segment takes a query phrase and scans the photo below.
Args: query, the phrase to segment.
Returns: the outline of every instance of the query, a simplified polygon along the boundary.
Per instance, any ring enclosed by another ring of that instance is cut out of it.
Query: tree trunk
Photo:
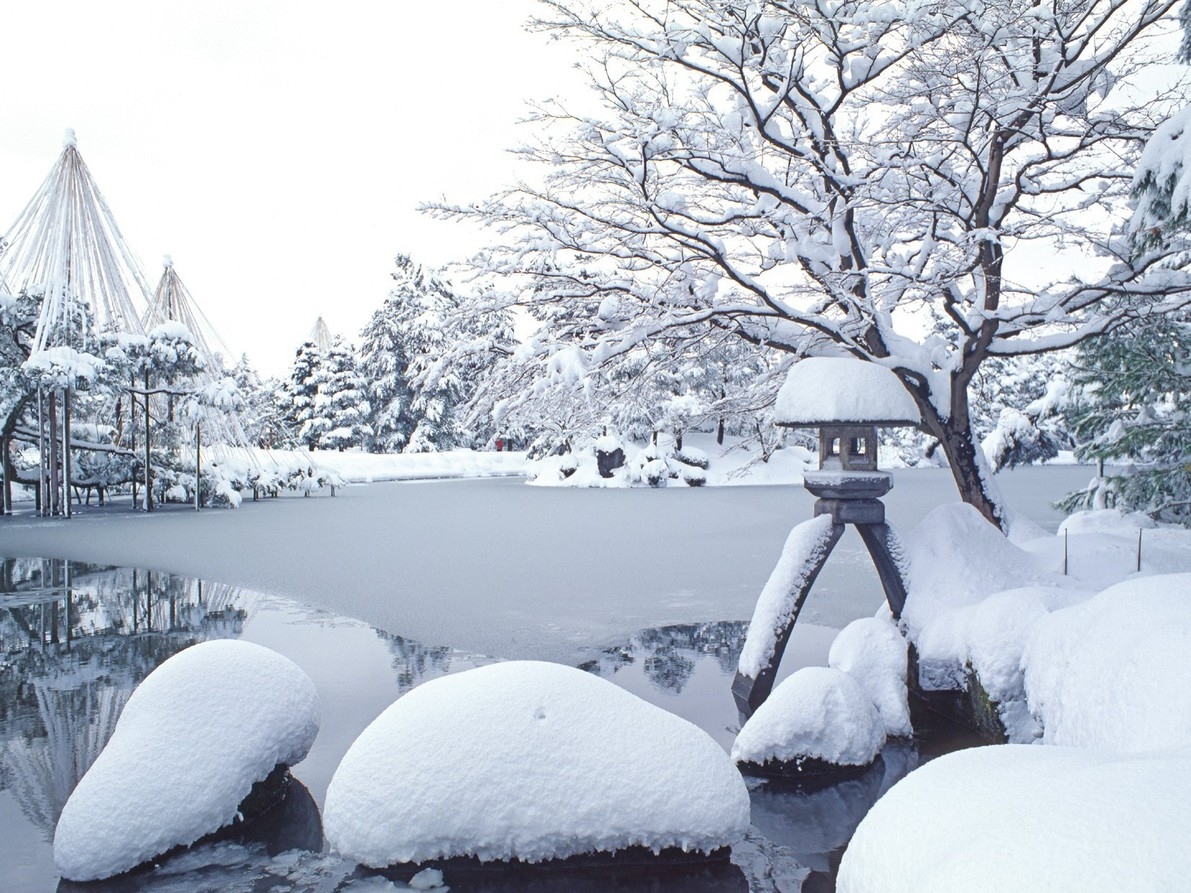
[[[1003,532],[1007,532],[1007,517],[1000,500],[1000,494],[974,433],[971,429],[967,390],[965,386],[954,384],[949,418],[941,418],[934,406],[915,386],[909,386],[919,405],[926,430],[937,439],[945,454],[961,500],[977,509],[989,522],[997,526]]]

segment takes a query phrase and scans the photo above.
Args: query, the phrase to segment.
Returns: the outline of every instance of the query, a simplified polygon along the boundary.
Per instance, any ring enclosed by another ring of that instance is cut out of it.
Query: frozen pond
[[[592,490],[529,487],[514,479],[377,484],[346,488],[339,495],[247,502],[237,511],[192,511],[179,507],[147,516],[119,508],[81,513],[69,522],[17,517],[0,520],[0,555],[68,558],[129,567],[149,567],[281,595],[411,637],[502,658],[537,658],[576,663],[614,636],[663,625],[747,619],[792,527],[812,515],[813,498],[799,486]],[[834,627],[875,610],[883,596],[860,538],[850,529],[830,559],[807,603],[802,619]],[[1026,468],[999,476],[1012,509],[1054,530],[1060,517],[1048,504],[1090,479],[1088,468],[1062,467]],[[947,470],[927,469],[894,472],[895,487],[885,500],[891,522],[905,534],[933,507],[958,498]]]
[[[71,564],[69,606],[61,593],[68,571],[62,562],[5,561],[0,607],[0,891],[50,890],[57,884],[50,851],[54,823],[71,789],[101,748],[133,687],[156,665],[189,644],[208,638],[239,637],[273,648],[297,662],[315,681],[323,701],[323,727],[313,751],[294,773],[310,793],[294,806],[293,828],[261,843],[221,843],[113,888],[180,891],[368,889],[371,881],[318,849],[317,811],[334,768],[354,737],[399,694],[426,679],[504,657],[539,657],[579,665],[698,725],[728,748],[739,724],[729,687],[748,616],[790,527],[811,515],[811,498],[799,487],[750,487],[660,491],[582,491],[532,488],[508,480],[376,485],[350,488],[337,497],[276,499],[229,512],[165,511],[152,517],[116,510],[84,512],[69,523],[18,517],[0,520],[0,555],[52,555],[99,563],[153,564],[194,578]],[[753,792],[753,831],[734,853],[732,870],[706,879],[705,890],[828,890],[851,831],[882,791],[917,764],[918,754],[904,746],[887,748],[882,761],[865,777],[808,795],[760,787]],[[877,608],[881,591],[859,539],[852,533],[837,549],[812,593],[782,670],[824,662],[834,629]],[[1089,478],[1087,468],[1020,470],[1002,478],[1012,508],[1053,531],[1059,519],[1048,503]],[[887,501],[891,521],[906,532],[935,504],[955,499],[947,472],[901,472]],[[690,881],[658,877],[641,890],[691,890]],[[295,846],[300,850],[275,860],[271,854]],[[516,883],[481,888],[522,890]]]

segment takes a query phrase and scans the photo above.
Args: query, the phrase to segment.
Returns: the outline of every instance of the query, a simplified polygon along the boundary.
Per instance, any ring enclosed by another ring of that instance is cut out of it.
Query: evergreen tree
[[[405,310],[422,287],[425,280],[421,270],[408,256],[401,255],[396,258],[397,269],[393,274],[396,284],[382,306],[374,312],[363,331],[359,366],[361,375],[367,383],[367,393],[370,410],[367,421],[371,432],[368,441],[368,449],[373,452],[397,452],[405,446],[413,429],[413,421],[411,416],[412,390],[406,377],[409,361],[405,347]]]
[[[342,451],[348,448],[361,446],[371,431],[366,421],[369,411],[365,383],[357,370],[354,350],[337,336],[322,362],[319,377],[319,387],[316,402],[319,416],[324,419],[327,427],[320,436],[319,445],[324,448]]]
[[[1066,509],[1114,507],[1145,511],[1157,520],[1191,522],[1191,475],[1188,470],[1191,450],[1191,329],[1185,316],[1146,317],[1080,348],[1073,378],[1074,390],[1066,411],[1068,425],[1077,442],[1078,458],[1125,466],[1119,473],[1100,475],[1087,490],[1070,494],[1062,504]]]
[[[277,398],[279,383],[272,379],[263,380],[251,364],[245,353],[229,373],[244,401],[241,420],[248,442],[263,448],[284,447],[289,446],[282,410],[282,404]]]
[[[285,389],[284,400],[284,419],[296,442],[306,446],[308,450],[316,449],[322,434],[327,428],[325,421],[318,414],[317,399],[322,356],[316,345],[308,340],[298,348]]]

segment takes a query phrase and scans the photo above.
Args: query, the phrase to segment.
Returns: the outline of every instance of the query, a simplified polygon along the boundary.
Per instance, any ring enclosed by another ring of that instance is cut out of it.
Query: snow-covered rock
[[[426,682],[396,701],[361,734],[341,761],[327,791],[324,819],[326,839],[342,854],[373,867],[462,856],[534,862],[635,846],[709,852],[735,843],[749,826],[749,801],[744,782],[723,750],[703,731],[604,680],[573,668],[544,662],[518,661],[491,665]]]
[[[1186,683],[1191,656],[1191,573],[1135,578],[1108,588],[1084,603],[1052,613],[1038,621],[1024,654],[1024,684],[1031,710],[1043,725],[1045,743],[1132,751],[1191,746],[1191,690]]]
[[[880,616],[859,619],[847,625],[836,637],[831,646],[828,662],[830,667],[843,671],[857,681],[873,703],[881,717],[886,735],[890,737],[909,737],[913,734],[908,707],[906,678],[908,657],[908,645],[889,615],[884,610]]]
[[[235,821],[239,806],[256,782],[264,780],[277,765],[292,765],[304,759],[319,729],[319,708],[316,688],[304,672],[288,659],[264,647],[238,640],[217,640],[191,646],[163,663],[141,683],[129,700],[105,749],[75,788],[63,810],[54,835],[54,861],[62,876],[80,882],[119,874],[177,846],[189,844]]]
[[[763,764],[770,761],[793,763],[809,759],[846,767],[862,767],[873,763],[885,740],[885,724],[869,696],[853,678],[841,670],[821,667],[803,667],[780,683],[739,732],[730,754],[736,763]]]
[[[1186,748],[1131,755],[1070,748],[1002,745],[956,752],[935,760],[911,773],[882,797],[863,820],[843,856],[837,883],[838,893],[991,893],[995,891],[1072,891],[1106,893],[1184,889],[1191,874],[1191,848],[1186,846],[1186,805],[1191,799],[1191,750]]]

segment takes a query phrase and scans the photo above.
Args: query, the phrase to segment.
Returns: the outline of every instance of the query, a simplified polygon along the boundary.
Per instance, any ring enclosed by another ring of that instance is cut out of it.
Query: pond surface
[[[427,679],[485,664],[489,658],[393,635],[357,621],[274,596],[162,573],[38,559],[7,559],[0,562],[0,891],[47,891],[60,887],[52,862],[52,829],[71,790],[103,747],[134,687],[161,662],[191,644],[214,638],[239,638],[270,647],[295,661],[314,680],[322,699],[323,725],[309,757],[292,770],[297,780],[279,825],[260,829],[255,840],[238,839],[205,845],[166,861],[159,869],[106,883],[81,886],[62,883],[60,889],[178,891],[290,890],[295,891],[394,889],[388,882],[322,851],[318,810],[332,774],[352,740],[397,697]],[[733,864],[698,876],[660,874],[617,886],[618,891],[781,891],[831,889],[841,853],[859,820],[882,792],[918,763],[913,748],[892,744],[866,776],[810,794],[759,786],[753,791],[753,830],[733,854]],[[592,650],[581,666],[698,725],[728,749],[740,723],[729,690],[747,623],[726,621],[654,628]],[[801,664],[824,663],[834,629],[807,624],[796,629],[786,672]],[[597,880],[571,878],[554,881],[497,878],[475,883],[450,883],[454,890],[578,890]]]

